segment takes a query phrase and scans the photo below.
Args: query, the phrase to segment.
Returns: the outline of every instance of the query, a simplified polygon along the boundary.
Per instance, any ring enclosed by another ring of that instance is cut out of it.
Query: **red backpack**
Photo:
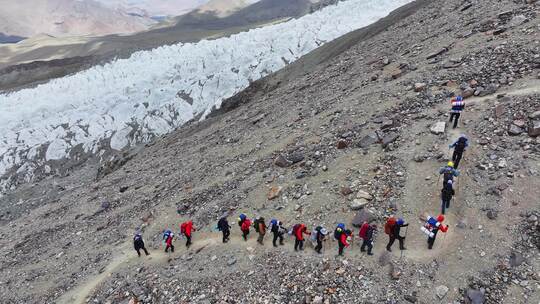
[[[396,223],[396,221],[395,217],[390,217],[385,224],[384,228],[385,234],[391,235],[392,233],[392,229]]]
[[[241,230],[244,231],[249,231],[251,225],[251,221],[249,219],[245,219],[241,226]]]
[[[369,226],[369,224],[368,223],[364,223],[361,227],[359,233],[359,237],[363,239],[365,239]]]

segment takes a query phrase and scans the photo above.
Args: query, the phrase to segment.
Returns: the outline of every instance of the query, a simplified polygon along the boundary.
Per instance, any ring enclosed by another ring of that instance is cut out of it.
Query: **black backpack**
[[[344,233],[343,229],[340,229],[339,227],[335,229],[334,233],[334,237],[337,241],[338,240],[341,238],[342,233]]]
[[[226,219],[224,218],[222,218],[218,221],[217,226],[220,232],[221,231],[227,230],[228,226],[228,223]]]
[[[459,152],[463,152],[466,146],[467,141],[468,140],[462,137],[460,138],[459,138],[456,144],[456,145],[455,149]]]
[[[254,229],[257,233],[259,233],[259,229],[260,219],[255,219],[253,223]]]
[[[443,173],[443,177],[444,183],[445,185],[448,181],[449,180],[453,180],[454,174],[454,172],[452,168],[447,167]]]
[[[280,228],[277,222],[275,223],[273,223],[271,227],[271,232],[273,233],[277,233],[279,232],[279,228]]]

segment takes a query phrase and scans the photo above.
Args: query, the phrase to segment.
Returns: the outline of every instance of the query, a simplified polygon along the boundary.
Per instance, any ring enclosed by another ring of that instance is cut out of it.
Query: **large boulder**
[[[358,211],[353,219],[351,224],[355,227],[360,227],[364,222],[368,222],[368,223],[376,220],[376,218],[374,214],[368,210],[364,209]]]
[[[379,142],[379,138],[376,133],[370,133],[362,138],[358,143],[357,146],[364,149],[375,143]]]
[[[535,122],[530,122],[528,129],[528,132],[529,136],[534,137],[539,136],[540,134],[540,121],[533,121]]]
[[[512,136],[516,136],[521,134],[525,131],[523,129],[514,124],[511,124],[508,129],[508,134]]]
[[[433,125],[432,125],[430,129],[431,133],[436,134],[442,134],[445,132],[446,126],[446,122],[442,121],[438,122],[437,122]]]
[[[391,132],[387,134],[381,140],[383,147],[385,147],[391,143],[395,141],[396,141],[399,136],[399,133],[393,132]]]
[[[444,285],[439,285],[441,286],[436,287],[435,291],[437,296],[439,299],[443,299],[446,295],[448,293],[449,289],[448,287]]]
[[[298,152],[294,152],[286,156],[282,154],[281,154],[274,159],[274,164],[279,167],[285,168],[302,161],[304,160],[304,155]]]
[[[292,164],[293,163],[288,160],[287,160],[285,156],[281,155],[280,155],[274,159],[274,163],[276,166],[284,168],[287,167],[291,166]]]
[[[272,186],[269,191],[267,195],[268,200],[272,200],[276,198],[280,195],[283,188],[280,186]]]
[[[529,118],[534,119],[539,119],[540,117],[540,110],[534,112],[530,114],[529,113]]]
[[[521,265],[525,260],[525,259],[521,253],[517,252],[512,252],[511,256],[510,257],[509,262],[512,267],[516,267]]]
[[[464,303],[477,304],[483,304],[485,301],[485,297],[484,292],[480,291],[482,290],[472,289],[468,289],[467,292],[466,302]]]
[[[368,200],[372,200],[373,198],[373,196],[369,193],[365,191],[361,190],[360,189],[357,193],[357,198],[362,198]]]
[[[304,155],[302,153],[298,152],[293,152],[295,153],[292,153],[286,158],[294,164],[298,163],[304,160]]]
[[[414,90],[415,92],[419,92],[423,91],[426,87],[426,83],[415,83],[414,86]]]
[[[361,198],[357,198],[359,199],[354,199],[351,203],[350,201],[349,207],[353,210],[359,210],[365,207],[369,202],[368,200]]]

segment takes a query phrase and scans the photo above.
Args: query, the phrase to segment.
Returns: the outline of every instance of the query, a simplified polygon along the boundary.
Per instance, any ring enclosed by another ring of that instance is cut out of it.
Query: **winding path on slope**
[[[462,191],[469,181],[466,174],[462,174],[458,181],[457,200],[453,200],[447,213],[445,223],[451,227],[446,234],[439,234],[432,250],[427,250],[426,236],[419,231],[422,222],[414,216],[426,213],[437,215],[440,211],[440,179],[426,180],[427,174],[438,172],[439,164],[435,162],[425,162],[421,163],[409,162],[407,170],[407,183],[402,200],[405,206],[409,206],[410,224],[406,242],[407,249],[403,253],[403,258],[419,262],[426,262],[443,255],[448,255],[449,250],[455,250],[455,243],[461,240],[461,236],[455,232],[455,226],[458,221],[465,216]],[[276,249],[271,246],[271,234],[267,234],[264,247],[258,244],[252,230],[249,241],[244,242],[235,226],[232,230],[231,240],[226,244],[221,243],[221,233],[213,232],[195,232],[193,246],[188,251],[184,246],[182,241],[175,242],[176,253],[166,253],[161,250],[152,250],[150,256],[138,258],[132,247],[131,240],[116,248],[116,253],[106,268],[100,273],[89,278],[60,297],[56,303],[85,303],[98,286],[121,268],[139,263],[158,264],[168,263],[170,259],[186,253],[196,254],[209,247],[224,246],[245,249],[248,255],[277,250],[293,253],[293,242],[288,238],[285,245]],[[388,237],[380,230],[374,248],[375,256],[369,258],[358,250],[359,242],[356,236],[352,248],[346,249],[344,258],[356,259],[361,257],[376,264],[378,255],[384,252]],[[532,80],[522,84],[522,88],[511,87],[510,90],[496,92],[508,96],[518,96],[532,94],[540,94],[540,81]],[[337,253],[337,245],[330,234],[329,239],[324,244],[323,254],[319,255],[315,253],[307,239],[304,254],[310,257],[317,257],[334,258]],[[465,131],[473,144],[462,160],[460,170],[469,165],[474,155],[482,153],[474,143],[475,137]],[[460,127],[456,129],[447,128],[447,139],[444,143],[443,149],[453,142],[463,132],[463,116],[460,120]],[[493,95],[482,97],[474,97],[467,99],[467,107],[479,105],[494,99]],[[446,102],[432,109],[433,113],[439,110],[448,111],[448,103]],[[399,259],[401,253],[395,243],[392,258]],[[412,131],[420,131],[423,127],[416,123]],[[427,202],[422,208],[418,208],[420,202]],[[447,150],[450,158],[452,150]],[[465,119],[470,114],[464,113]]]

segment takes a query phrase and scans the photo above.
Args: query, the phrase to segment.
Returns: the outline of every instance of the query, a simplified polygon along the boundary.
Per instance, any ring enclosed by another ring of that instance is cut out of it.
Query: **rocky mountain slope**
[[[22,187],[0,199],[0,245],[5,252],[0,258],[0,294],[6,303],[311,303],[538,303],[540,299],[539,153],[540,95],[540,26],[536,1],[489,1],[427,0],[414,2],[368,28],[351,33],[307,55],[284,70],[253,83],[248,89],[225,101],[221,111],[201,123],[192,122],[101,167],[90,164],[63,177],[54,177]],[[357,239],[343,258],[336,258],[336,242],[327,240],[323,255],[316,255],[309,246],[304,252],[294,252],[289,238],[284,247],[272,248],[267,235],[265,246],[257,245],[252,234],[248,243],[241,241],[233,219],[241,212],[283,220],[289,226],[302,221],[310,227],[321,224],[331,229],[340,221],[353,226],[358,215],[373,217],[380,227],[391,213],[408,220],[407,251],[385,253],[386,235],[380,231],[375,242],[375,257],[360,254]],[[460,167],[456,196],[447,215],[448,233],[437,238],[434,249],[428,252],[418,215],[439,213],[440,184],[437,171],[449,157],[448,144],[463,132],[472,140]],[[177,240],[175,254],[162,253],[160,232],[167,227],[175,228],[190,217],[197,227],[192,248],[188,250]],[[434,124],[448,120],[448,98],[454,94],[465,94],[467,105],[458,129],[431,130]],[[221,244],[219,233],[213,229],[219,215],[230,211],[233,236],[230,244]],[[151,256],[138,258],[132,248],[132,232],[142,228]]]
[[[146,15],[153,16],[179,16],[190,12],[191,11],[208,2],[210,0],[96,0],[104,5],[114,8],[119,8],[127,11],[142,12]],[[227,0],[218,0],[221,1],[229,1]]]

